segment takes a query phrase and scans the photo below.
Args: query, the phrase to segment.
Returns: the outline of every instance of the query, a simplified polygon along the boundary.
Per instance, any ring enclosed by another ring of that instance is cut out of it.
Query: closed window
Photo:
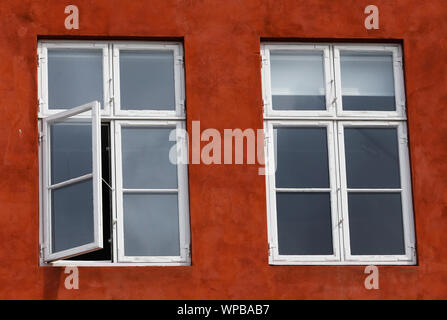
[[[182,45],[177,43],[81,42],[41,41],[39,45],[39,113],[41,168],[41,229],[40,236],[41,262],[57,265],[98,265],[107,264],[188,265],[190,260],[189,220],[186,154],[183,62]]]
[[[266,135],[268,224],[270,257],[270,264],[416,264],[412,202],[401,49],[399,45],[267,44],[261,45],[264,110],[264,123]]]

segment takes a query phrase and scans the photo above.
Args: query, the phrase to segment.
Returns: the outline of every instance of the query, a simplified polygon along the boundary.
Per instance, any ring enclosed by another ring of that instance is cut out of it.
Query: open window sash
[[[104,248],[103,247],[101,171],[101,142],[100,119],[100,103],[95,101],[48,117],[43,120],[43,182],[44,186],[43,193],[44,228],[43,261],[48,262],[64,259]]]

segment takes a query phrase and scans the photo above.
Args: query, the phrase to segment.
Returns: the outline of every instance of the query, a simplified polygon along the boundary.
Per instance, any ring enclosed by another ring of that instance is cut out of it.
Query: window
[[[57,265],[190,265],[189,211],[187,167],[187,142],[185,137],[184,80],[182,44],[178,43],[59,41],[41,41],[38,45],[39,110],[41,183],[40,248],[41,263]]]
[[[267,173],[266,178],[270,264],[415,264],[416,260],[407,133],[401,49],[399,45],[265,44],[261,47]]]

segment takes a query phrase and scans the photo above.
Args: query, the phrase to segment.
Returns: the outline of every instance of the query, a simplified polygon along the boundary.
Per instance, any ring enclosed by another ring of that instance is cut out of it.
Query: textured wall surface
[[[95,298],[114,299],[189,299],[224,298],[239,299],[390,298],[447,298],[447,4],[446,0],[377,0],[373,2],[380,9],[380,30],[365,30],[363,9],[372,1],[356,0],[137,0],[76,0],[72,1],[28,0],[0,0],[0,298],[63,299]],[[418,260],[418,266],[380,266],[380,290],[366,290],[363,285],[365,275],[363,266],[269,266],[264,176],[258,175],[257,165],[190,165],[189,170],[192,267],[80,267],[80,290],[65,290],[63,267],[38,267],[38,142],[37,119],[37,40],[39,36],[112,38],[125,37],[170,37],[184,40],[186,77],[187,121],[201,120],[201,128],[262,128],[260,42],[262,38],[349,40],[403,40],[404,62]],[[67,4],[76,4],[80,11],[80,30],[66,30],[64,9]]]

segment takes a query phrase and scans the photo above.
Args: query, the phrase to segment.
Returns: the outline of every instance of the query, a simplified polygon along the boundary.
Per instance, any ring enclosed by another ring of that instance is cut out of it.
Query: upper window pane
[[[100,101],[103,108],[103,54],[102,49],[48,49],[48,109],[67,109],[82,105],[92,101]]]
[[[276,187],[281,188],[329,188],[329,175],[328,156],[327,135],[326,128],[317,127],[317,128],[280,127],[276,128],[277,132],[277,143],[275,146],[277,158],[276,183]]]
[[[176,128],[138,127],[122,127],[122,153],[123,187],[127,189],[154,189],[177,188],[177,167],[175,163],[171,163],[169,155],[172,147],[173,159],[176,159],[176,152],[175,141],[169,141],[170,131]]]
[[[344,132],[345,138],[346,164],[347,182],[348,188],[400,188],[399,157],[397,134],[397,128],[359,128],[345,128]]]
[[[174,65],[174,55],[173,51],[151,50],[120,50],[120,104],[122,110],[175,110],[175,105]]]
[[[345,51],[340,52],[341,68],[342,102],[344,110],[396,111],[395,102],[395,92],[393,70],[393,58],[392,53],[354,52]]]
[[[90,122],[72,122],[69,120],[59,122],[50,125],[50,141],[51,147],[50,151],[51,161],[51,183],[54,184],[71,179],[92,173],[92,127]]]
[[[271,70],[272,102],[272,108],[275,110],[326,110],[323,52],[295,51],[277,51],[275,50],[270,52]]]

